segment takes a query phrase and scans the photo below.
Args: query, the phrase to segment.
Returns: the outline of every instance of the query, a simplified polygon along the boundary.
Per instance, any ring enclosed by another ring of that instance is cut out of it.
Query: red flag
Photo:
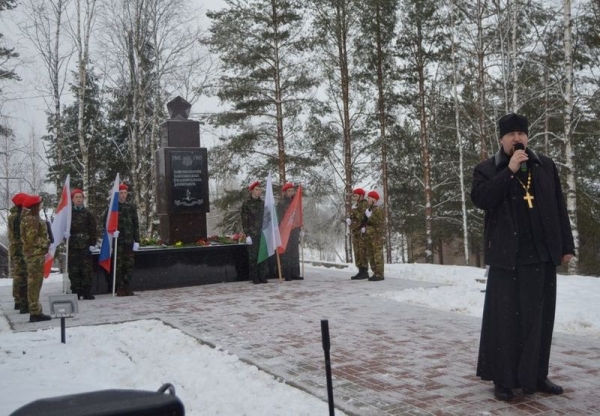
[[[287,210],[279,227],[282,245],[278,247],[278,253],[281,254],[285,252],[292,229],[304,226],[303,225],[302,193],[302,187],[299,186],[296,194]]]
[[[55,253],[58,246],[63,242],[65,234],[70,231],[72,210],[70,192],[70,175],[67,175],[59,203],[56,209],[54,217],[52,221],[51,228],[54,238],[54,242],[49,247],[49,252],[45,255],[44,268],[44,278],[48,278],[52,268]]]

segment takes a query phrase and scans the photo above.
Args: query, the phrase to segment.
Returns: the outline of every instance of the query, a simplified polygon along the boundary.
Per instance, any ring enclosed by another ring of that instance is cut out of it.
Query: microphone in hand
[[[520,170],[525,173],[528,169],[526,161],[520,163]],[[525,146],[521,143],[517,143],[514,145],[514,149],[517,150],[525,150]]]

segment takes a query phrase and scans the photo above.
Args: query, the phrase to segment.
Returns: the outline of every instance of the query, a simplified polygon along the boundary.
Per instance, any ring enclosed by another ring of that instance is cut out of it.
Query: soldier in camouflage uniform
[[[254,284],[264,283],[268,283],[266,278],[267,272],[267,261],[257,263],[259,251],[263,220],[264,206],[264,202],[261,197],[262,189],[259,182],[257,181],[249,185],[249,197],[243,203],[241,209],[241,216],[243,232],[247,235],[246,243],[247,243],[249,266],[249,277]]]
[[[128,186],[122,183],[119,187],[119,202],[118,231],[115,231],[114,235],[117,240],[116,251],[117,249],[117,264],[112,266],[116,268],[116,286],[117,296],[133,296],[134,294],[130,286],[134,265],[134,251],[139,250],[139,241],[140,237],[138,216],[136,207],[127,201],[128,193]]]
[[[69,266],[69,278],[71,282],[71,291],[84,299],[95,299],[91,292],[93,268],[92,257],[92,251],[95,247],[97,240],[97,236],[96,221],[93,215],[88,209],[84,207],[84,195],[82,189],[75,189],[71,192],[72,204],[72,216],[70,232],[68,260]]]
[[[368,260],[371,268],[374,274],[367,279],[370,281],[379,281],[384,280],[384,259],[383,255],[384,227],[384,213],[382,209],[376,205],[379,199],[379,194],[375,191],[368,192],[367,208],[364,213],[364,221],[363,221],[365,232]]]
[[[280,256],[283,276],[286,281],[299,280],[303,280],[300,271],[300,258],[299,251],[300,235],[301,229],[297,227],[291,230],[285,252]],[[282,187],[283,197],[277,204],[277,214],[280,225],[295,195],[294,185],[291,183],[287,183]]]
[[[20,227],[20,233],[27,270],[27,290],[28,304],[30,316],[30,322],[50,321],[51,317],[42,313],[42,306],[39,300],[41,288],[43,282],[44,260],[49,248],[50,240],[48,234],[48,228],[46,222],[41,219],[39,215],[40,211],[41,197],[37,195],[30,195],[23,202],[24,211],[22,215]]]
[[[23,255],[22,244],[20,234],[20,227],[22,212],[22,202],[29,196],[24,193],[18,193],[12,199],[14,205],[10,210],[8,221],[9,252],[11,268],[11,272],[13,281],[13,297],[15,301],[15,309],[20,311],[20,313],[24,314],[29,312],[27,296],[27,275],[25,259]]]
[[[365,191],[361,188],[356,188],[353,192],[353,198],[354,202],[351,210],[350,217],[345,220],[351,232],[353,249],[354,249],[355,264],[358,269],[358,273],[350,278],[354,280],[366,279],[369,277],[368,272],[368,267],[367,246],[365,233],[362,231],[363,227],[364,213],[367,207],[367,202],[365,198]]]

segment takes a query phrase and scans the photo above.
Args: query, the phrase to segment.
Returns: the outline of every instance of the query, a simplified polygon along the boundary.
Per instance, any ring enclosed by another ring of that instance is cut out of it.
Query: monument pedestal
[[[183,287],[217,283],[243,281],[249,279],[247,249],[246,244],[221,245],[173,248],[142,248],[135,253],[135,264],[131,286],[133,291],[142,291]],[[102,269],[98,267],[98,253],[95,253],[94,260],[95,270],[92,289],[92,294],[102,294],[110,292],[107,285],[107,273]],[[112,285],[112,274],[109,279]]]

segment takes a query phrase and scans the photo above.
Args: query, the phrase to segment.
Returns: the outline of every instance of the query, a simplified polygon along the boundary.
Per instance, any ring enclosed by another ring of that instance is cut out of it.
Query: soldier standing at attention
[[[299,226],[291,230],[285,253],[281,255],[282,270],[285,281],[299,280],[303,280],[300,271],[300,256],[299,252],[300,234],[301,230]],[[296,193],[293,183],[288,182],[282,187],[283,197],[277,204],[277,214],[280,225]]]
[[[384,215],[383,210],[376,205],[380,197],[376,191],[371,191],[366,195],[368,196],[367,207],[364,213],[363,225],[367,249],[368,262],[374,274],[367,279],[370,281],[380,281],[384,280],[384,259],[383,255]]]
[[[130,286],[134,265],[134,251],[139,250],[139,222],[136,207],[127,201],[128,193],[128,186],[125,184],[120,184],[119,189],[119,205],[118,230],[113,233],[114,237],[117,238],[117,261],[114,267],[116,267],[116,286],[117,296],[133,296],[134,294]]]
[[[368,262],[366,242],[362,224],[364,216],[364,213],[367,207],[367,202],[365,198],[365,191],[361,188],[357,188],[352,192],[353,204],[350,216],[345,220],[351,231],[352,243],[354,251],[355,264],[358,269],[358,273],[350,278],[354,280],[366,279],[369,277],[368,272]]]
[[[91,293],[92,275],[93,271],[92,256],[92,252],[95,247],[97,240],[97,236],[96,221],[93,215],[88,209],[84,207],[84,192],[80,189],[75,189],[71,192],[72,204],[72,216],[69,243],[68,267],[72,293],[77,294],[78,298],[89,299],[96,299]]]
[[[243,203],[241,209],[241,216],[243,232],[246,234],[246,242],[248,251],[249,271],[250,280],[255,284],[268,283],[266,278],[267,270],[267,261],[257,263],[262,230],[264,207],[264,202],[261,197],[262,189],[259,182],[257,181],[248,186],[249,196]]]
[[[22,203],[29,196],[24,193],[18,193],[12,199],[14,206],[10,209],[10,213],[8,219],[8,232],[10,252],[9,250],[12,277],[13,281],[13,297],[15,301],[15,310],[20,310],[20,313],[24,314],[29,312],[27,296],[27,273],[25,260],[23,253],[22,244],[20,234],[20,226],[22,214]]]
[[[42,198],[38,195],[30,195],[24,200],[22,205],[25,209],[22,215],[20,227],[20,233],[27,270],[27,289],[28,305],[30,316],[30,322],[37,322],[50,320],[51,316],[42,313],[42,307],[39,299],[41,288],[43,282],[44,262],[45,256],[48,251],[50,241],[48,236],[47,225],[39,216]]]

